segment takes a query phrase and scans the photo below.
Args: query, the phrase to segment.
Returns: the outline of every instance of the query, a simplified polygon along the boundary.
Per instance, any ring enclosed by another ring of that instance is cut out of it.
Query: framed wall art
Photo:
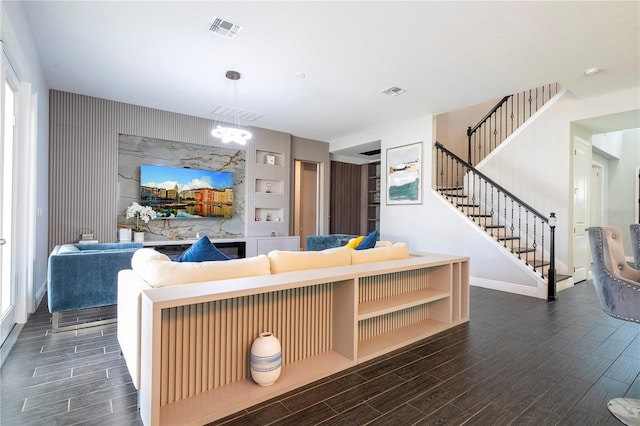
[[[387,149],[386,162],[387,160],[387,192],[386,205],[409,204],[422,204],[422,142],[416,143]]]

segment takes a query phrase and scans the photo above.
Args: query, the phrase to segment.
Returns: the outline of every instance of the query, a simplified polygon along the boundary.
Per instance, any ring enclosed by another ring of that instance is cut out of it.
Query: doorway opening
[[[300,237],[301,250],[306,250],[306,237],[310,235],[317,235],[319,231],[320,185],[320,163],[295,160],[294,185],[294,207],[293,234]]]

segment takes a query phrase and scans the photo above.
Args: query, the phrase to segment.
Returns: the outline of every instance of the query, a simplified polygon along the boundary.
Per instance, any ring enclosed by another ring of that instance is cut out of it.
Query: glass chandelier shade
[[[247,141],[252,138],[251,132],[235,127],[217,125],[215,129],[211,132],[214,137],[221,139],[221,142],[226,144],[227,143],[234,142],[241,145],[246,145]]]
[[[249,131],[241,128],[240,125],[239,112],[236,110],[230,118],[233,119],[233,123],[225,123],[224,125],[218,124],[211,132],[212,136],[220,139],[222,143],[229,143],[233,142],[242,145],[246,145],[247,141],[252,138],[252,133]],[[234,100],[237,105],[237,92],[236,81],[241,78],[241,74],[236,71],[227,71],[226,78],[234,82]]]

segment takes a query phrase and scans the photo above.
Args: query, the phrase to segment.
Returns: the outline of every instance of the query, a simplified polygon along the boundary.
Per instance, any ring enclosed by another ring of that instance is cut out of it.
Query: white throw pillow
[[[409,258],[409,253],[407,243],[399,242],[385,247],[379,247],[366,250],[355,250],[351,252],[351,264],[359,264]]]
[[[152,249],[144,248],[135,252],[132,259],[132,269],[139,275],[152,287],[159,287],[221,280],[270,274],[270,264],[268,258],[264,255],[242,259],[234,259],[226,261],[188,262],[174,262],[167,256]]]
[[[346,247],[340,247],[327,249],[320,251],[287,251],[273,250],[268,255],[272,274],[295,271],[341,266],[346,266],[351,265],[350,249]]]

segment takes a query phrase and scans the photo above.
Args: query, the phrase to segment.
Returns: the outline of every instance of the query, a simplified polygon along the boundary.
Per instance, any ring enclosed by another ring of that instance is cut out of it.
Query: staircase
[[[446,148],[440,143],[436,141],[436,173],[435,188],[440,194],[508,251],[548,282],[548,300],[556,300],[556,276],[554,252],[555,213],[550,213],[548,217],[540,213],[473,166],[471,162],[478,163],[491,152],[559,91],[557,83],[517,94],[504,97],[477,125],[468,129],[467,133],[469,140],[468,159],[464,160]]]

